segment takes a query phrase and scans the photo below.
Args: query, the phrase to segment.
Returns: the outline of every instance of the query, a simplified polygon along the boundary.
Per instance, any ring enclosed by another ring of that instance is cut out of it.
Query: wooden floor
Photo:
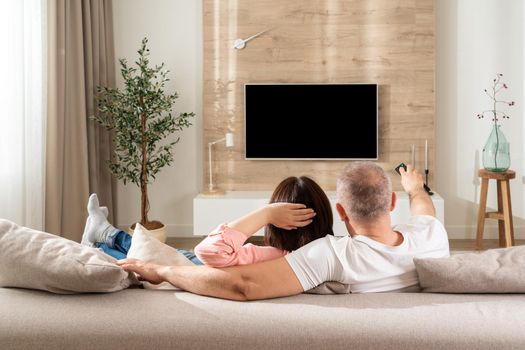
[[[179,238],[171,237],[167,239],[167,244],[168,244],[174,247],[190,250],[203,239],[199,237],[195,238]],[[473,251],[475,246],[475,240],[465,239],[458,240],[450,240],[449,242],[451,251]],[[483,249],[488,249],[499,248],[499,244],[498,240],[488,239],[483,240]],[[252,237],[249,241],[250,243],[262,245],[263,241],[262,237]],[[525,245],[525,240],[516,240],[515,245]]]
[[[451,251],[473,251],[475,246],[475,240],[465,239],[460,240],[449,240],[449,243]],[[488,249],[500,248],[498,239],[484,239],[483,242],[483,250]],[[525,245],[525,240],[515,240],[515,245]]]

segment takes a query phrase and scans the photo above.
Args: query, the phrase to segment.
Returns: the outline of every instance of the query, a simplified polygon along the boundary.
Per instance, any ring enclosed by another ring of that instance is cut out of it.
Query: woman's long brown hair
[[[272,225],[267,225],[265,229],[265,244],[287,251],[293,251],[312,241],[325,236],[328,234],[333,235],[333,217],[330,203],[325,193],[317,183],[309,177],[302,176],[300,177],[289,177],[282,181],[276,188],[271,196],[270,203],[280,202],[299,203],[303,204],[315,211],[316,215],[313,219],[312,223],[306,226],[291,230],[282,229]]]

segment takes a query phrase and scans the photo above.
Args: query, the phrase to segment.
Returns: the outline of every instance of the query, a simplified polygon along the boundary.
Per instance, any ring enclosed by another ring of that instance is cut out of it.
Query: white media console
[[[268,191],[231,191],[221,195],[206,195],[200,194],[195,197],[193,201],[193,221],[194,235],[205,236],[220,224],[229,222],[246,214],[267,204],[272,192]],[[409,202],[408,195],[404,192],[396,192],[397,196],[397,204],[395,210],[391,212],[392,224],[394,225],[406,222],[410,215]],[[335,209],[336,197],[335,192],[327,192],[327,195],[331,202],[334,215],[334,232],[336,236],[343,236],[348,234],[343,223],[339,218]],[[436,210],[436,217],[444,224],[444,200],[436,193],[431,197]],[[263,230],[259,230],[256,235],[263,236]]]

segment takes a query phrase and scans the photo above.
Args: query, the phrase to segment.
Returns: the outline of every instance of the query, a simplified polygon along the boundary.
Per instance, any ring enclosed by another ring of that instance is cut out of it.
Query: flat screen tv
[[[352,160],[360,159],[373,160],[378,159],[378,84],[299,84],[293,83],[273,84],[245,83],[245,158],[252,160]]]

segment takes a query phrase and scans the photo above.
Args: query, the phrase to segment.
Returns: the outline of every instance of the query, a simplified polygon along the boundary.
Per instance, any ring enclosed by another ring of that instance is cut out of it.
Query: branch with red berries
[[[501,81],[503,74],[499,73],[493,80],[493,85],[491,89],[484,89],[485,94],[493,101],[493,108],[482,112],[476,115],[478,119],[484,118],[487,114],[491,116],[491,122],[492,120],[496,126],[501,117],[501,119],[509,119],[510,117],[504,112],[497,109],[498,104],[502,104],[510,106],[514,106],[516,102],[512,101],[501,100],[497,98],[497,94],[503,89],[508,89],[508,85]]]

